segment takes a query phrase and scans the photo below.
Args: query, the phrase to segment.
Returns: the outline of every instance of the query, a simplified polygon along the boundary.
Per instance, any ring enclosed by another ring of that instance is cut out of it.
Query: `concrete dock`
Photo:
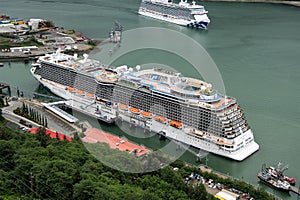
[[[299,188],[295,187],[296,186],[291,186],[290,189],[290,191],[295,193],[296,194],[300,195],[300,185]]]

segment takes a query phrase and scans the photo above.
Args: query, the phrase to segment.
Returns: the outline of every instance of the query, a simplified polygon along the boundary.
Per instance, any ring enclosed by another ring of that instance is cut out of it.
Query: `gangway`
[[[59,102],[47,103],[42,103],[43,106],[54,113],[71,123],[74,123],[78,121],[78,119],[66,112],[58,107],[57,106],[57,105],[61,105],[61,104],[65,105],[65,102],[63,101],[57,101]]]

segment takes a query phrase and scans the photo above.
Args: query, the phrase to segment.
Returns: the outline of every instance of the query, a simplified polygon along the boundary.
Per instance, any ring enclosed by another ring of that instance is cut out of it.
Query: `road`
[[[48,111],[43,108],[38,102],[33,102],[27,101],[23,101],[32,108],[38,111],[41,115],[46,117],[47,118],[48,128],[54,131],[56,131],[65,134],[65,135],[73,137],[75,131],[74,127],[69,124],[62,119],[54,115]],[[22,119],[29,123],[34,127],[38,127],[41,126],[23,117],[17,115],[13,113],[13,109],[14,110],[18,107],[22,107],[22,102],[23,100],[20,101],[13,101],[9,102],[10,106],[8,107],[2,108],[3,116],[7,119],[24,127],[24,126],[19,123],[21,118]]]

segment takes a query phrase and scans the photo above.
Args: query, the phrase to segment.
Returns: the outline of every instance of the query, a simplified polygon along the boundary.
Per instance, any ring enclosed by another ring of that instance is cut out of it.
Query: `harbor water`
[[[300,180],[300,175],[298,171],[300,164],[298,153],[300,137],[300,111],[299,106],[300,100],[300,49],[300,27],[299,23],[300,15],[300,8],[291,6],[256,3],[201,2],[209,12],[211,23],[207,31],[190,29],[137,15],[139,1],[127,0],[115,0],[111,1],[97,0],[64,0],[60,1],[52,0],[43,1],[35,0],[17,0],[13,1],[3,0],[1,4],[0,13],[20,18],[41,18],[53,20],[57,26],[81,31],[89,38],[103,39],[108,37],[108,33],[114,25],[114,21],[120,22],[126,30],[145,27],[159,27],[177,31],[195,40],[204,47],[216,64],[222,76],[226,90],[226,94],[236,98],[244,111],[251,128],[254,133],[255,140],[260,146],[260,150],[242,162],[238,162],[210,154],[208,158],[208,164],[211,168],[265,189],[283,199],[297,199],[296,195],[288,195],[269,188],[258,182],[257,174],[263,163],[274,165],[280,161],[289,165],[289,169],[285,174],[296,177],[298,187]],[[189,64],[183,59],[166,52],[148,49],[131,52],[116,60],[114,64],[126,64],[133,67],[141,63],[160,63],[165,65],[172,66],[186,76],[198,77],[191,67],[184,67]],[[12,87],[12,92],[16,94],[17,87],[23,91],[25,96],[32,97],[32,92],[38,92],[47,93],[30,74],[31,65],[20,62],[13,62],[11,63],[4,63],[4,67],[0,68],[0,82],[9,83]],[[128,136],[117,127],[101,125],[104,130],[119,135],[123,134],[135,142],[157,150],[164,144],[163,140],[158,143],[158,137],[143,139],[138,137]],[[195,155],[188,152],[182,156],[182,160],[195,164]],[[93,124],[98,124],[90,118],[79,116],[79,118],[88,119]],[[92,57],[101,60],[96,52]],[[134,130],[138,135],[139,129]],[[185,46],[187,53],[190,50]]]

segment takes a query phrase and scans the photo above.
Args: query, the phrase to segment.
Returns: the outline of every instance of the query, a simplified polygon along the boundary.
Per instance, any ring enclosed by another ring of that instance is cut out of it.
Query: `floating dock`
[[[300,185],[299,187],[299,188],[298,188],[294,186],[290,186],[290,191],[295,193],[299,195],[300,195]]]

